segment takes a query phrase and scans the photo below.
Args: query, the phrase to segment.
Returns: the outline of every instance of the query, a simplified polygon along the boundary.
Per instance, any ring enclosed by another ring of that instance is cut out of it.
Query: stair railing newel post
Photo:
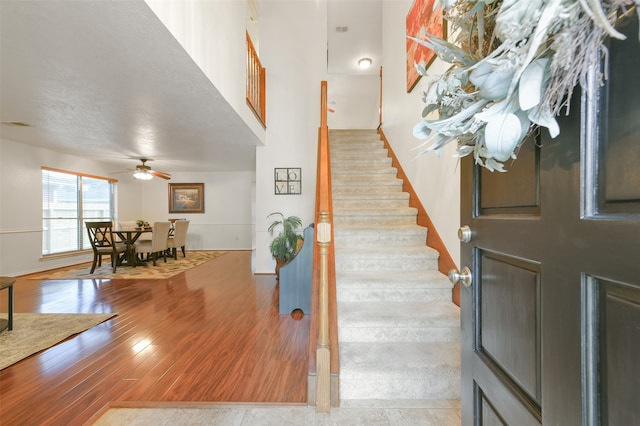
[[[316,411],[328,413],[330,410],[330,354],[329,331],[329,310],[328,306],[329,298],[328,273],[328,250],[331,240],[331,225],[329,222],[329,214],[325,211],[321,211],[319,215],[319,221],[317,226],[316,239],[319,247],[320,261],[319,317],[316,365],[317,377],[316,402]]]

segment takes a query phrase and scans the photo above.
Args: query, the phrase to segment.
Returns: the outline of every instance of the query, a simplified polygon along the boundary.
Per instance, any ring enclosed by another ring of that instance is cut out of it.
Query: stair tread
[[[426,246],[427,227],[417,225],[417,209],[409,206],[409,194],[403,191],[403,180],[398,178],[387,149],[375,129],[336,129],[330,131],[333,194],[336,279],[341,364],[340,383],[341,397],[357,402],[371,400],[398,401],[393,397],[400,394],[407,404],[431,404],[434,400],[458,398],[460,393],[460,310],[451,300],[451,284],[446,276],[437,270],[438,251]]]
[[[346,399],[340,398],[340,407],[351,408],[380,408],[391,409],[396,408],[400,409],[404,408],[431,409],[436,409],[440,408],[447,409],[460,407],[460,399],[395,399]]]
[[[337,261],[339,257],[346,258],[361,258],[365,257],[368,259],[386,259],[402,257],[412,258],[424,256],[427,258],[437,258],[439,255],[438,251],[428,246],[393,246],[385,245],[383,246],[371,246],[349,247],[335,247],[335,256]]]
[[[354,378],[363,375],[367,380],[386,376],[398,375],[415,379],[433,374],[435,370],[445,373],[445,369],[453,371],[460,368],[460,342],[343,342],[340,346],[341,372],[341,380]]]
[[[409,288],[452,288],[451,284],[445,275],[436,270],[426,270],[424,271],[406,271],[399,274],[394,271],[346,271],[336,272],[336,285],[341,288],[363,288],[367,289],[382,288],[396,289]]]
[[[367,233],[375,234],[387,232],[402,233],[407,233],[426,230],[428,228],[415,224],[410,225],[397,225],[393,226],[383,225],[355,225],[343,226],[339,229],[334,230],[341,233],[356,232],[364,234],[369,234]]]
[[[386,301],[372,302],[338,302],[342,325],[372,327],[459,327],[460,313],[458,307],[451,302],[390,302]]]
[[[400,216],[417,215],[418,211],[416,208],[410,207],[397,207],[387,208],[379,207],[377,208],[358,208],[354,209],[350,208],[334,208],[334,216],[391,216],[395,215]]]
[[[400,186],[396,187],[388,187],[392,190],[374,192],[366,190],[366,187],[362,187],[360,191],[344,191],[334,190],[333,195],[333,201],[344,201],[348,200],[357,201],[361,200],[366,201],[370,201],[374,200],[378,201],[389,200],[399,200],[408,201],[409,197],[408,193],[402,191]]]

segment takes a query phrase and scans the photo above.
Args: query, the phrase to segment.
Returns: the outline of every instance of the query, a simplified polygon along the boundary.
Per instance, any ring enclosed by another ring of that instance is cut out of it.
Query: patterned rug
[[[13,320],[13,330],[0,332],[0,370],[5,368],[27,357],[50,347],[64,340],[68,337],[89,329],[117,315],[118,314],[47,314],[25,313],[14,313]],[[4,318],[8,317],[6,313],[0,315]]]
[[[186,270],[192,268],[226,253],[225,251],[187,251],[185,259],[179,252],[177,261],[168,256],[166,263],[161,259],[156,262],[157,266],[150,262],[143,266],[131,267],[118,267],[116,273],[112,273],[112,268],[109,260],[105,256],[101,267],[97,267],[93,274],[90,274],[91,263],[86,263],[58,269],[46,271],[27,276],[29,279],[48,280],[81,279],[166,279]]]

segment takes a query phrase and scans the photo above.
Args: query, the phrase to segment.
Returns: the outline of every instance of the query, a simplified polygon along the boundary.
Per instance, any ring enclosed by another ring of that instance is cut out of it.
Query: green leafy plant
[[[140,227],[144,226],[145,222],[144,220],[136,220],[136,224],[139,228]]]
[[[302,236],[298,230],[302,227],[302,222],[300,218],[296,216],[285,217],[281,212],[274,212],[267,216],[267,218],[275,217],[268,227],[268,232],[273,236],[279,229],[279,232],[270,244],[270,251],[273,257],[278,261],[285,263],[291,259],[296,255],[299,240],[302,240]]]

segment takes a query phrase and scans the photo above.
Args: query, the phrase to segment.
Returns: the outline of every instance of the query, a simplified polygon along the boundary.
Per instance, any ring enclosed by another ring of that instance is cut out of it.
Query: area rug
[[[13,313],[13,330],[0,332],[0,370],[5,368],[27,357],[50,347],[73,335],[89,329],[113,317],[118,314],[63,314]],[[7,318],[6,314],[0,314],[3,318]]]
[[[143,266],[129,267],[118,267],[115,274],[112,269],[109,259],[105,257],[101,267],[97,267],[93,274],[90,274],[91,263],[87,263],[38,273],[28,276],[29,279],[50,280],[79,279],[167,279],[179,273],[199,265],[227,253],[224,251],[188,251],[184,258],[178,253],[178,261],[172,258],[168,258],[166,263],[161,259],[157,261],[154,267],[152,261]]]

